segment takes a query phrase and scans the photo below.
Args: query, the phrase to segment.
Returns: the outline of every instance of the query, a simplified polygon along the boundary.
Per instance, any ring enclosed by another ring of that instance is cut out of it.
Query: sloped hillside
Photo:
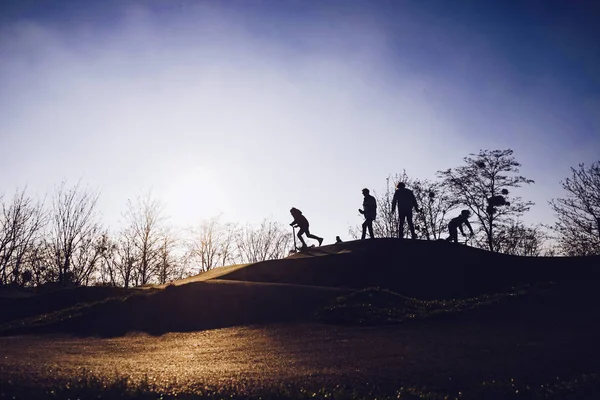
[[[504,289],[509,286],[542,281],[578,279],[597,279],[600,275],[600,257],[561,258],[508,256],[466,246],[442,241],[421,241],[390,239],[376,239],[374,240],[354,241],[309,249],[305,252],[296,254],[285,259],[260,262],[229,271],[225,270],[217,278],[244,281],[290,283],[304,285],[329,286],[359,289],[369,287],[382,287],[413,297],[438,299],[469,296]]]
[[[10,334],[59,331],[83,334],[120,335],[130,331],[142,331],[160,334],[165,332],[199,330],[238,325],[312,319],[317,311],[338,297],[359,289],[374,287],[389,289],[404,296],[420,299],[438,299],[461,298],[502,291],[524,283],[599,280],[600,257],[574,258],[532,258],[501,255],[452,243],[388,239],[349,242],[316,248],[282,259],[220,268],[164,286],[149,286],[144,290],[129,290],[110,288],[78,288],[19,299],[5,299],[4,309],[11,310],[0,323],[0,334]]]

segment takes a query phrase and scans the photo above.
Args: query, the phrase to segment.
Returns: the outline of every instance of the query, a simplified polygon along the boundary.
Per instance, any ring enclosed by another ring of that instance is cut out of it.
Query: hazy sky
[[[537,183],[516,193],[536,203],[526,222],[553,222],[547,199],[563,195],[559,183],[576,163],[600,160],[600,13],[593,1],[265,1],[1,1],[0,7],[0,192],[10,193],[27,184],[30,194],[41,196],[63,180],[74,183],[79,179],[102,192],[99,205],[105,222],[115,229],[128,200],[151,189],[156,197],[165,202],[172,222],[180,227],[223,213],[223,220],[255,223],[266,217],[289,224],[291,206],[299,207],[309,219],[313,232],[332,242],[336,234],[348,238],[348,227],[361,222],[362,187],[382,191],[387,175],[406,170],[412,177],[433,178],[436,171],[460,165],[463,157],[480,149],[512,148],[522,165],[521,173]]]

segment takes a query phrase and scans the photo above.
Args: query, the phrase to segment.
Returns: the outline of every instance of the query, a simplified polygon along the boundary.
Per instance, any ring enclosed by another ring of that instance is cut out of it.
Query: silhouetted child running
[[[460,215],[454,218],[449,222],[448,227],[450,236],[445,240],[457,243],[458,241],[458,229],[461,233],[464,237],[465,235],[462,226],[464,223],[468,227],[472,237],[474,234],[473,230],[468,220],[470,216],[470,210],[462,210]]]
[[[299,232],[298,230],[297,236],[302,244],[302,248],[308,248],[302,236],[302,234],[306,233],[306,237],[314,239],[319,241],[319,246],[322,244],[323,238],[310,234],[309,227],[309,223],[305,216],[303,216],[301,211],[296,208],[292,207],[290,210],[290,212],[294,218],[294,221],[289,224],[293,227],[299,227]]]
[[[365,219],[362,225],[362,235],[361,240],[365,240],[367,228],[371,238],[374,238],[373,228],[372,224],[376,217],[376,208],[377,206],[375,198],[369,194],[369,189],[365,188],[361,191],[364,197],[363,204],[363,209],[359,209],[359,212],[364,215]]]

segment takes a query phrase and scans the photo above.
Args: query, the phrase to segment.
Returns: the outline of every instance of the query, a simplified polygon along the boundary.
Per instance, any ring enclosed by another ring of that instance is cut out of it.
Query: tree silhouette
[[[292,240],[292,234],[279,223],[265,219],[263,220],[258,228],[247,226],[240,229],[236,236],[236,246],[239,253],[240,261],[244,263],[249,263],[282,258],[288,255]]]
[[[221,223],[219,216],[202,222],[198,227],[191,230],[191,237],[186,244],[186,263],[196,265],[195,269],[204,272],[217,267],[236,263],[238,258],[236,254],[236,239],[238,232],[237,225],[229,223]]]
[[[479,228],[477,233],[483,233],[483,238],[478,241],[479,246],[486,247],[491,251],[500,251],[496,238],[496,233],[507,228],[512,224],[535,203],[528,201],[524,201],[519,197],[512,197],[506,202],[510,189],[517,188],[524,184],[535,183],[530,179],[518,175],[521,164],[517,162],[513,156],[513,150],[507,149],[505,150],[482,150],[477,154],[472,154],[464,158],[464,165],[451,169],[438,172],[438,176],[443,179],[443,183],[449,190],[456,203],[469,208],[477,218]]]
[[[58,282],[63,284],[70,283],[80,284],[88,278],[96,265],[89,261],[94,259],[94,255],[91,259],[88,254],[95,253],[96,240],[100,235],[100,226],[97,221],[96,206],[99,194],[82,187],[80,182],[69,188],[64,181],[55,191],[52,205],[51,226],[50,238],[47,247],[50,252],[54,269]]]
[[[545,253],[544,245],[548,236],[542,226],[526,227],[521,221],[516,221],[506,226],[496,234],[495,238],[497,251],[506,254],[525,256],[539,256]]]
[[[28,256],[32,253],[34,247],[42,241],[42,232],[47,222],[47,214],[43,208],[43,204],[26,195],[26,189],[16,191],[11,201],[6,202],[0,197],[1,204],[0,225],[0,284],[23,284],[22,277],[24,272],[29,272],[27,282],[33,281],[33,274],[29,271],[22,270],[26,265]]]
[[[577,168],[571,168],[571,176],[560,183],[568,195],[564,198],[553,199],[549,202],[557,216],[558,220],[553,227],[556,234],[558,243],[562,252],[570,256],[593,255],[600,255],[600,161],[596,161],[587,169],[584,164],[579,164]]]
[[[163,205],[157,200],[153,198],[150,192],[143,197],[138,196],[135,202],[128,199],[127,207],[128,209],[125,215],[129,227],[123,232],[128,235],[127,241],[132,244],[135,251],[135,261],[133,273],[133,277],[137,285],[142,285],[150,283],[151,279],[157,276],[160,262],[160,255],[164,233],[164,228]]]

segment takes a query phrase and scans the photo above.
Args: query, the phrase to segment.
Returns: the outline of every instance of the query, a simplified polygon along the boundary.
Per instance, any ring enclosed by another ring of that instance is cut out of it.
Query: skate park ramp
[[[600,278],[600,257],[526,257],[498,254],[460,244],[438,241],[385,239],[370,239],[361,241],[352,241],[312,248],[280,260],[272,260],[250,264],[230,270],[226,270],[210,279],[280,283],[359,289],[369,287],[378,287],[390,289],[408,296],[423,298],[448,298],[469,296],[533,282]]]

